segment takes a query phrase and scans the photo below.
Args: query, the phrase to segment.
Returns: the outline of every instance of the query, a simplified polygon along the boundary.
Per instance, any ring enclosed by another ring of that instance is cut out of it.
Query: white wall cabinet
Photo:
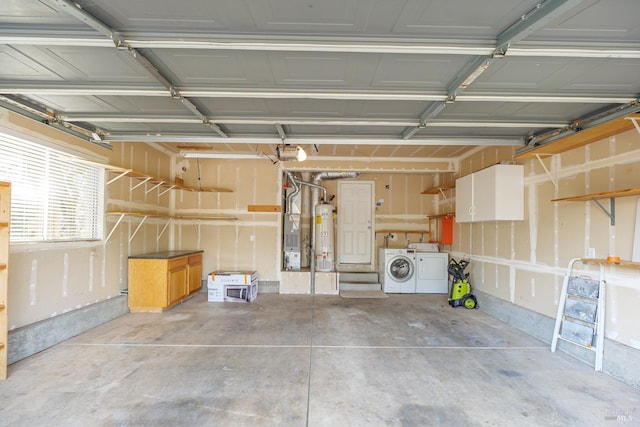
[[[460,178],[456,180],[456,223],[504,220],[524,220],[524,167],[520,165],[495,165],[490,167]]]

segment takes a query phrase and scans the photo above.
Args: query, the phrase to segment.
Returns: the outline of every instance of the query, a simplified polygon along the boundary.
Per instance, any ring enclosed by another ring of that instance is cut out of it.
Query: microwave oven
[[[227,301],[244,302],[248,302],[248,296],[249,286],[245,285],[224,285],[224,299]]]

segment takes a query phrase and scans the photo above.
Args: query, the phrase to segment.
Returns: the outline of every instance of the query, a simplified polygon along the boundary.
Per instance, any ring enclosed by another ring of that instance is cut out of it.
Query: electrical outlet
[[[588,248],[587,257],[588,258],[592,258],[590,259],[596,258],[596,253],[595,248]]]

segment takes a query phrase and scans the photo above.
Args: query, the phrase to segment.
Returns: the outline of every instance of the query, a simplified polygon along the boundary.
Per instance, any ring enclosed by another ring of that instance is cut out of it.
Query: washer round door
[[[387,267],[387,274],[397,282],[404,282],[412,278],[414,273],[414,265],[411,259],[403,255],[399,255],[394,257],[388,262]]]

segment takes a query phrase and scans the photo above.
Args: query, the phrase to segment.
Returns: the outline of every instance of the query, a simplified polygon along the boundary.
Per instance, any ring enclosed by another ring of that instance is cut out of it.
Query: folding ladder
[[[577,276],[572,274],[574,263],[578,261],[586,262],[578,257],[569,261],[567,274],[564,279],[557,314],[551,348],[554,353],[559,339],[579,346],[595,352],[595,371],[602,371],[603,357],[605,309],[605,291],[604,268],[602,264],[598,265],[600,269],[599,280],[584,276]]]

